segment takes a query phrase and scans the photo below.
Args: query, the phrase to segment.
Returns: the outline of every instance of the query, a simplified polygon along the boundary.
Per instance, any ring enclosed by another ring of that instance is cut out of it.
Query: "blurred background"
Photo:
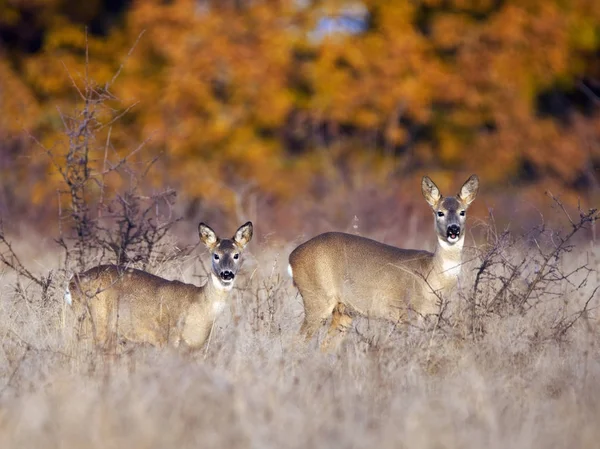
[[[596,0],[365,0],[361,1],[261,0],[88,0],[0,0],[0,215],[47,231],[56,227],[62,166],[71,144],[64,117],[76,117],[84,102],[81,94],[92,80],[98,91],[109,92],[90,143],[90,163],[102,167],[133,152],[131,163],[143,172],[154,161],[142,183],[149,194],[167,187],[177,190],[177,212],[194,227],[199,219],[233,230],[244,219],[254,219],[263,236],[272,233],[288,238],[333,229],[348,229],[356,216],[363,232],[396,227],[396,232],[416,234],[431,218],[420,192],[420,177],[428,173],[445,194],[454,194],[472,172],[481,177],[480,196],[473,206],[474,215],[484,218],[491,212],[501,227],[508,223],[527,225],[552,205],[544,191],[559,195],[569,207],[598,205],[600,189],[600,2]],[[106,188],[118,190],[130,181],[123,175],[105,180]]]

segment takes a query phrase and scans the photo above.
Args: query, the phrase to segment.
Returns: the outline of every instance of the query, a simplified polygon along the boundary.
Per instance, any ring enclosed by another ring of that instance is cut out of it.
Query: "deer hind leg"
[[[349,314],[346,307],[343,303],[338,302],[333,310],[331,323],[326,337],[321,345],[321,350],[325,352],[331,349],[335,350],[343,339],[351,327],[353,319]]]
[[[105,355],[112,355],[116,354],[118,339],[118,314],[117,305],[107,298],[102,301],[95,297],[90,301],[98,301],[93,309],[95,313],[92,315],[94,322],[96,344],[101,348]]]
[[[321,291],[304,291],[300,290],[303,300],[305,315],[304,321],[300,329],[300,334],[303,335],[306,341],[311,340],[315,333],[329,317],[332,313],[337,302],[336,296],[328,295]]]
[[[92,333],[89,314],[89,309],[85,304],[81,304],[79,300],[75,300],[77,301],[73,301],[73,308],[75,319],[75,337],[79,343],[84,338],[89,338]],[[93,335],[92,338],[93,341]]]

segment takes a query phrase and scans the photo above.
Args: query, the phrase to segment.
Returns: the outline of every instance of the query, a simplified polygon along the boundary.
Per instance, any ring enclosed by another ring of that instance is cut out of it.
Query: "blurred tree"
[[[217,203],[231,210],[246,191],[257,191],[275,200],[308,193],[323,194],[323,180],[340,181],[330,167],[347,174],[372,170],[374,182],[386,183],[394,173],[407,180],[425,170],[447,183],[469,171],[478,171],[488,186],[506,187],[507,182],[551,182],[575,193],[597,185],[600,160],[599,94],[600,89],[600,2],[593,0],[426,0],[419,2],[392,2],[384,0],[257,0],[253,1],[171,0],[117,1],[17,0],[0,2],[0,36],[4,53],[0,75],[5,90],[20,94],[0,99],[2,135],[16,136],[23,126],[47,144],[65,139],[58,110],[69,111],[86,72],[101,86],[112,78],[139,35],[144,33],[112,90],[126,108],[139,102],[126,117],[109,127],[113,151],[129,151],[148,138],[151,155],[162,154],[166,171],[157,184],[172,183],[190,197]],[[40,179],[34,196],[41,202],[49,192],[45,179]],[[22,138],[12,138],[19,143],[19,155],[27,150]],[[86,68],[86,44],[90,55]]]

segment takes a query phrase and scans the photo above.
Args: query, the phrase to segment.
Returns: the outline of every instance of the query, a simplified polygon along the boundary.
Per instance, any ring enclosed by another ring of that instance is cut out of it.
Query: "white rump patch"
[[[293,278],[293,270],[291,264],[288,264],[287,269],[287,273],[288,271],[289,276]]]
[[[64,295],[64,300],[68,305],[72,305],[72,296],[68,284],[67,286]]]

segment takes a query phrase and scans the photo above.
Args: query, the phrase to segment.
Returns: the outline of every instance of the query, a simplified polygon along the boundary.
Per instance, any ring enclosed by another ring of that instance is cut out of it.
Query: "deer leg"
[[[304,305],[305,316],[304,321],[300,329],[300,334],[304,336],[305,340],[308,341],[314,336],[314,334],[327,319],[331,315],[337,301],[335,298],[313,293],[314,292],[301,292]]]
[[[352,324],[352,318],[348,313],[346,306],[342,303],[337,303],[333,310],[331,323],[326,337],[321,346],[321,350],[325,352],[331,348],[336,349],[339,344],[347,333]],[[332,347],[332,341],[336,339],[336,343]]]

